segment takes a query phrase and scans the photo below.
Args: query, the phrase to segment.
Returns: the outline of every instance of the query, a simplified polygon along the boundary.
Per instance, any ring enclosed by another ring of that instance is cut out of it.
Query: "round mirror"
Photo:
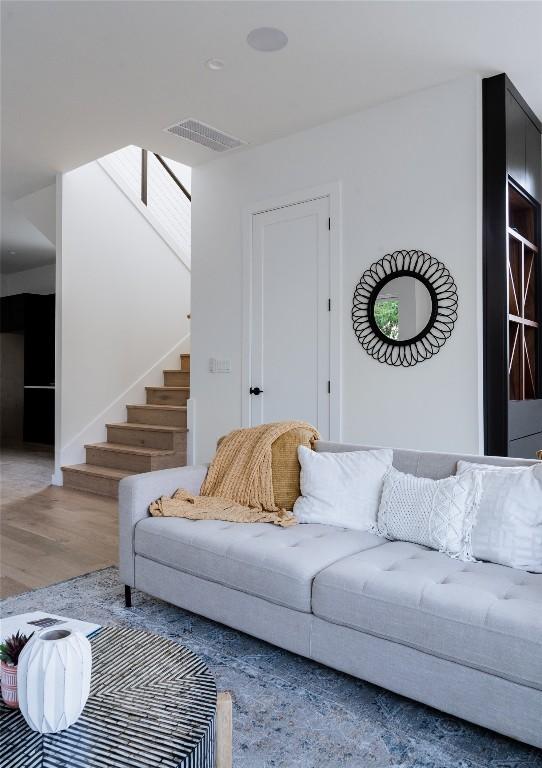
[[[389,280],[377,287],[376,295],[372,309],[374,322],[377,328],[386,339],[397,342],[409,342],[424,332],[430,322],[433,312],[433,300],[426,284],[417,277],[409,275],[404,275]]]
[[[371,264],[363,273],[354,291],[352,310],[353,328],[359,342],[369,355],[379,362],[394,366],[413,366],[437,353],[452,333],[457,317],[458,298],[456,285],[446,266],[429,254],[419,250],[400,250],[388,254]]]

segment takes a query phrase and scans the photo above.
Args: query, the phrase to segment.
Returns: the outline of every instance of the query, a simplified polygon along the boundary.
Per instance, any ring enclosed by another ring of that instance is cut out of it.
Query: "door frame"
[[[330,440],[340,441],[342,432],[341,414],[342,392],[342,330],[341,326],[342,308],[342,191],[340,182],[333,182],[319,186],[300,190],[280,196],[264,200],[245,207],[242,212],[243,263],[242,286],[242,302],[243,310],[242,333],[241,382],[241,419],[243,428],[251,426],[250,389],[252,337],[251,321],[253,300],[252,288],[253,240],[253,217],[259,214],[325,197],[329,198],[329,207],[331,222],[329,250],[330,256],[330,297],[331,301],[330,324],[330,379],[331,383],[330,402]]]

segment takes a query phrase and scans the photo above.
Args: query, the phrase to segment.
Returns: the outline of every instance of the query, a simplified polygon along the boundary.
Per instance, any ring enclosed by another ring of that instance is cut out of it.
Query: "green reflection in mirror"
[[[397,299],[391,298],[387,299],[379,299],[375,302],[374,309],[374,318],[378,327],[386,337],[393,340],[397,340],[399,336],[399,303]]]

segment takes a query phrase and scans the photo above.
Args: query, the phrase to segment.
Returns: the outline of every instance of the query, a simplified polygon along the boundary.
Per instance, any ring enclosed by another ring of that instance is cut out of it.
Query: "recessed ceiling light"
[[[16,251],[12,250],[8,252],[11,254],[9,255],[16,255]]]
[[[261,52],[272,52],[277,51],[285,47],[288,42],[288,37],[282,30],[270,27],[262,27],[251,30],[247,37],[247,43],[254,49]]]
[[[207,59],[206,64],[207,68],[213,71],[217,71],[222,70],[225,66],[225,62],[218,58],[212,58],[208,60]]]

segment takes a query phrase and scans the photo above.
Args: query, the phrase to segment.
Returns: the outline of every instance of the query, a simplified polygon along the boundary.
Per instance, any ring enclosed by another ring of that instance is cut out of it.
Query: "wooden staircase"
[[[87,463],[63,467],[63,486],[106,496],[117,497],[119,480],[128,475],[186,465],[187,417],[187,401],[190,396],[190,354],[182,354],[180,358],[180,370],[164,370],[164,387],[146,387],[146,405],[127,405],[128,422],[107,424],[107,442],[85,445]]]

